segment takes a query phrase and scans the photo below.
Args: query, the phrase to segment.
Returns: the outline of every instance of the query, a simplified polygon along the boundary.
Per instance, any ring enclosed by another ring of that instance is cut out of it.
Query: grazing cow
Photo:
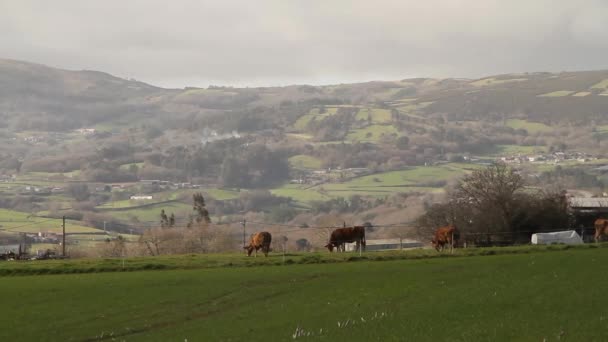
[[[365,236],[365,226],[353,226],[355,227],[340,228],[336,229],[332,232],[328,244],[324,246],[327,247],[330,252],[333,252],[334,247],[337,248],[337,251],[345,251],[345,243],[349,243],[356,242],[356,250],[362,249],[365,250],[366,243]]]
[[[438,228],[435,232],[432,241],[433,246],[438,252],[444,250],[446,244],[452,248],[457,242],[460,236],[459,232],[454,225],[449,225],[442,227]]]
[[[608,219],[599,218],[597,219],[596,219],[594,223],[595,233],[594,237],[596,242],[597,242],[601,241],[603,236],[608,236]]]
[[[255,257],[257,257],[257,251],[261,248],[263,253],[267,258],[270,248],[271,240],[272,238],[270,232],[259,232],[252,235],[250,239],[249,245],[244,247],[245,251],[246,249],[249,257],[254,249],[255,251]]]

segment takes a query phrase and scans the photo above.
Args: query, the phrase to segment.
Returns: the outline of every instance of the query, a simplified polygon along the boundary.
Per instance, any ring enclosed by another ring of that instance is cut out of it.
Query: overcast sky
[[[276,0],[213,1],[101,0],[39,0],[0,0],[0,58],[20,59],[68,69],[93,69],[166,87],[221,85],[250,86],[297,84],[328,84],[375,80],[391,80],[409,77],[479,77],[492,74],[516,72],[608,69],[608,0],[371,0],[367,1],[341,0]]]

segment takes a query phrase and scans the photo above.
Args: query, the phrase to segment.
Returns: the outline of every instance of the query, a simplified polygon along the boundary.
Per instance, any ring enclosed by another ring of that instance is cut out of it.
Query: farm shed
[[[0,254],[5,254],[11,252],[18,253],[20,249],[19,250],[20,245],[19,244],[16,244],[12,245],[0,245]]]
[[[569,202],[570,212],[572,216],[573,220],[571,227],[575,229],[582,237],[584,241],[592,242],[594,231],[594,221],[598,218],[608,218],[608,197],[570,197]]]
[[[562,231],[546,233],[537,233],[532,235],[531,240],[531,244],[551,244],[555,243],[572,244],[582,244],[583,242],[582,238],[577,232],[573,230],[567,231]]]
[[[366,250],[369,251],[396,250],[410,248],[420,248],[424,245],[419,241],[407,239],[376,239],[372,240],[368,239],[366,242]],[[346,251],[353,251],[357,248],[355,243],[347,243],[345,246]]]

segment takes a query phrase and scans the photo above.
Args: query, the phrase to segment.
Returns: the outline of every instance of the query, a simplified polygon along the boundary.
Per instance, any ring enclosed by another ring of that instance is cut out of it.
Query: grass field
[[[310,113],[304,115],[300,117],[296,121],[293,126],[296,130],[301,131],[305,131],[309,122],[315,120],[321,120],[327,117],[336,113],[338,108],[336,107],[326,107],[325,113],[320,113],[318,108],[311,109]]]
[[[529,133],[534,133],[548,131],[552,130],[551,126],[546,125],[542,123],[530,122],[525,120],[517,119],[511,119],[506,122],[506,126],[516,129],[525,129]]]
[[[541,97],[561,97],[570,95],[574,93],[575,93],[575,91],[563,90],[559,90],[561,91],[556,91],[544,94],[538,95],[536,96]]]
[[[446,181],[463,175],[475,167],[470,164],[461,164],[452,163],[439,166],[413,167],[406,170],[387,172],[354,178],[348,181],[341,183],[328,183],[311,188],[310,190],[317,190],[332,197],[346,197],[357,194],[357,195],[383,197],[398,192],[410,192],[414,191],[423,192],[439,192],[443,191],[443,186],[438,187],[434,187],[427,185],[432,182]]]
[[[470,85],[478,87],[495,85],[508,83],[515,82],[527,81],[529,79],[525,78],[501,79],[491,78],[490,78],[487,78],[478,80],[475,81],[470,83]]]
[[[591,85],[591,89],[608,89],[608,79],[605,79],[600,82],[592,86]]]
[[[62,232],[62,219],[48,219],[37,217],[27,213],[5,209],[0,209],[0,230],[10,232],[22,232],[27,233],[48,232]],[[68,220],[66,223],[66,233],[77,233],[98,232],[99,230],[89,227],[83,226],[78,222]]]
[[[546,146],[533,146],[511,145],[497,145],[498,150],[494,155],[501,155],[524,154],[532,154],[537,153],[546,152],[547,150]]]
[[[367,253],[364,260],[349,253],[343,256],[312,254],[288,257],[284,267],[280,256],[273,254],[268,258],[247,258],[240,256],[187,256],[171,258],[126,259],[126,268],[137,262],[145,269],[180,268],[172,270],[4,277],[0,285],[0,299],[7,314],[0,316],[0,340],[149,341],[283,341],[287,340],[368,341],[478,341],[602,341],[608,339],[608,300],[604,294],[608,277],[598,270],[608,256],[608,248],[590,248],[549,247],[476,251],[477,254],[526,253],[452,258],[425,258],[418,260],[375,261],[398,253]],[[102,264],[121,269],[120,259],[28,263],[51,265],[74,270],[80,265],[89,271]],[[201,268],[200,263],[223,262],[223,268]],[[326,258],[349,259],[356,262],[323,263]],[[252,266],[258,263],[276,265],[263,267],[235,267],[247,262]],[[1,263],[0,268],[24,266],[20,263]],[[293,336],[298,328],[311,336]]]
[[[305,155],[295,155],[288,159],[292,167],[300,169],[321,169],[322,163],[320,159],[311,156]]]
[[[381,136],[399,135],[398,130],[394,126],[390,125],[379,125],[375,124],[366,127],[362,129],[357,129],[352,131],[347,135],[346,139],[350,141],[371,142],[377,142],[383,137]]]
[[[374,108],[363,108],[359,110],[356,116],[356,120],[362,120],[367,121],[371,116],[372,123],[386,123],[391,121],[391,114],[390,110],[386,109]]]
[[[126,221],[130,221],[134,218],[141,222],[155,222],[159,221],[160,213],[163,208],[167,214],[173,213],[179,217],[179,213],[183,213],[192,210],[192,205],[187,204],[175,201],[171,202],[161,203],[141,208],[135,208],[126,210],[106,212],[111,216],[120,220]]]
[[[326,201],[332,198],[327,195],[322,194],[317,191],[313,189],[306,189],[304,185],[290,184],[283,185],[284,186],[270,190],[274,195],[285,197],[290,197],[294,200],[303,204],[313,201]]]

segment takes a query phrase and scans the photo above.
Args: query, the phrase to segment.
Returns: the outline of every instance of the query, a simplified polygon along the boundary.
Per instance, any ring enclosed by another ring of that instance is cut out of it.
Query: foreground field
[[[95,341],[99,340],[136,341],[277,341],[292,340],[297,329],[310,337],[295,336],[297,340],[466,341],[476,340],[509,341],[518,340],[541,341],[545,340],[599,341],[608,339],[608,308],[604,290],[608,284],[608,276],[602,270],[608,249],[587,247],[546,252],[547,248],[524,250],[525,254],[387,261],[368,261],[256,267],[230,267],[177,270],[5,277],[0,284],[0,299],[8,315],[0,315],[0,340],[20,340]],[[185,256],[158,260],[165,263],[193,257]],[[279,262],[281,255],[262,260],[267,263]]]

